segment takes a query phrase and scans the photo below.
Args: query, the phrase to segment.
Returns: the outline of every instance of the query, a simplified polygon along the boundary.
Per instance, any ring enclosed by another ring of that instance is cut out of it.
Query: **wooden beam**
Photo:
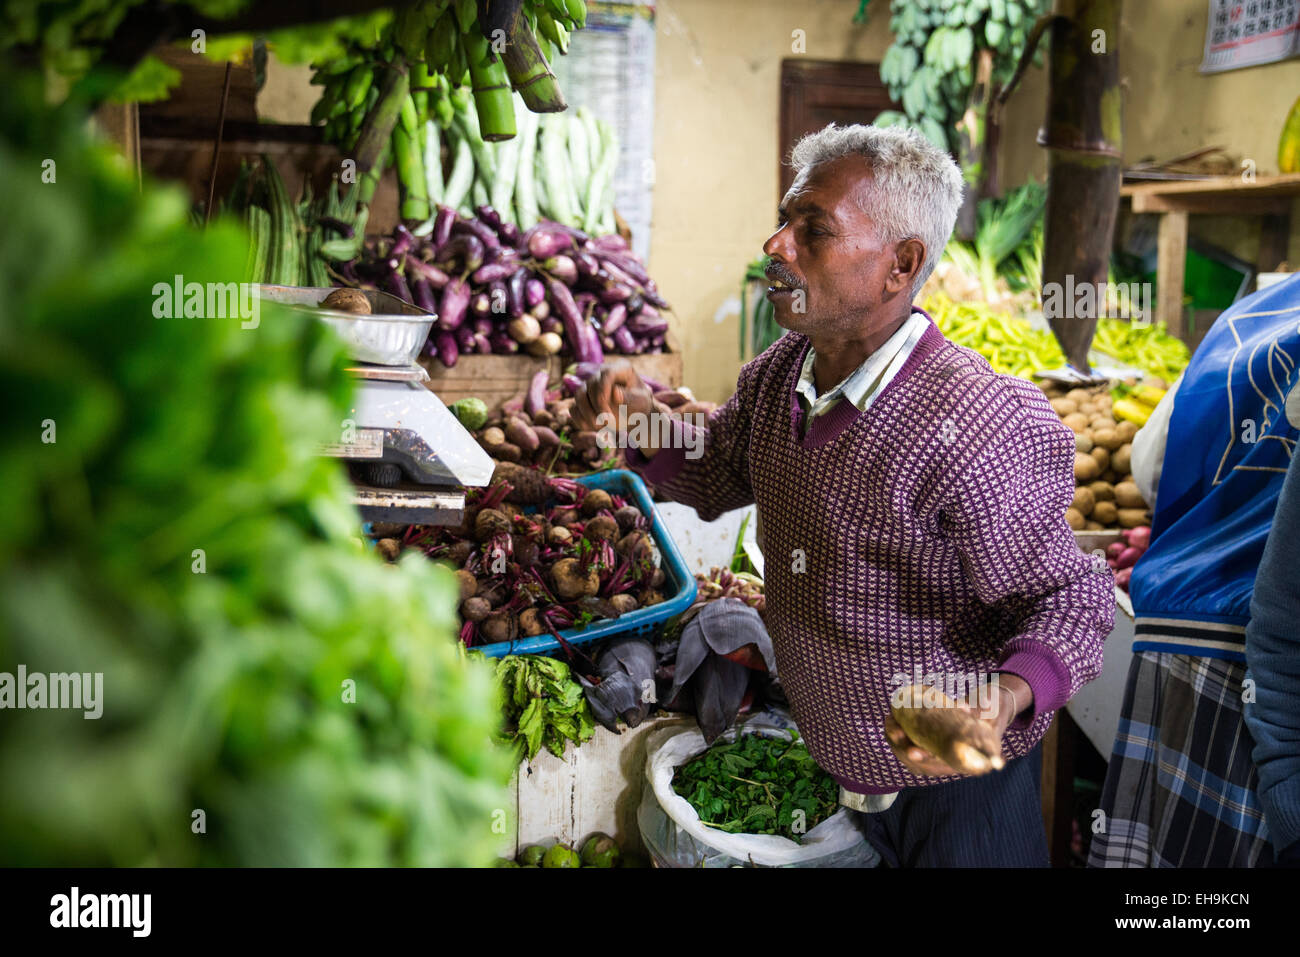
[[[1157,320],[1165,323],[1170,334],[1181,339],[1186,332],[1183,315],[1183,294],[1188,228],[1188,213],[1184,211],[1170,211],[1162,214],[1159,221],[1157,256]]]
[[[1161,213],[1175,211],[1193,214],[1226,215],[1255,215],[1268,216],[1282,214],[1289,210],[1291,197],[1277,195],[1231,194],[1186,195],[1136,194],[1131,196],[1133,213]]]

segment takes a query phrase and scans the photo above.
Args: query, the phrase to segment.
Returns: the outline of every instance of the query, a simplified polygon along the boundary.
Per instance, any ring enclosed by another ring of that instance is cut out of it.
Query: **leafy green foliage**
[[[999,89],[1010,78],[1035,20],[1048,6],[1047,0],[891,0],[890,28],[895,39],[881,60],[880,74],[892,97],[902,105],[902,111],[887,111],[874,121],[879,126],[912,125],[938,146],[958,153],[956,125],[964,112],[974,79],[973,66],[978,50],[993,50],[993,82]],[[854,20],[866,22],[868,1],[862,0]]]
[[[765,255],[747,265],[741,288],[740,337],[740,358],[744,361],[763,352],[783,335],[785,331],[775,321],[774,307],[763,294],[768,281],[763,273],[769,261]]]
[[[803,835],[838,809],[838,787],[833,778],[818,766],[793,730],[787,739],[740,733],[734,742],[717,744],[676,769],[672,788],[695,808],[703,823],[730,833],[780,834],[801,843]]]
[[[593,716],[581,685],[572,678],[569,667],[558,660],[539,655],[508,655],[494,660],[497,686],[506,717],[505,740],[513,744],[522,758],[531,761],[544,746],[557,757],[562,757],[568,740],[580,745],[593,737],[595,726]],[[475,651],[471,657],[483,657]]]
[[[503,804],[510,754],[490,743],[500,724],[488,668],[468,662],[455,641],[456,586],[449,572],[418,558],[390,568],[356,544],[359,523],[341,466],[315,454],[318,443],[338,434],[352,392],[340,346],[322,325],[264,307],[257,329],[243,329],[239,318],[164,317],[154,288],[181,274],[186,282],[238,282],[245,268],[247,237],[235,223],[216,221],[202,234],[185,225],[187,200],[179,191],[147,184],[142,193],[118,155],[87,145],[79,110],[44,111],[38,77],[7,77],[0,112],[1,215],[0,432],[0,669],[102,674],[102,718],[87,721],[80,710],[6,711],[0,726],[0,859],[15,865],[459,865],[488,863],[496,850],[489,815]],[[42,182],[43,163],[53,160],[56,181]],[[204,811],[206,832],[195,833],[194,810]]]
[[[978,276],[986,299],[994,299],[997,275],[1006,275],[1014,288],[1018,285],[1026,288],[1030,277],[1036,273],[1041,281],[1041,233],[1046,197],[1046,187],[1032,181],[1012,190],[1002,199],[986,198],[979,201],[977,208],[977,228],[973,243],[953,239],[945,246],[945,255],[969,274]]]

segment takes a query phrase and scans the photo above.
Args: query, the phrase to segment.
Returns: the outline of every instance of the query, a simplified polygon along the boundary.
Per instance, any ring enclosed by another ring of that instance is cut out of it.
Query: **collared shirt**
[[[805,415],[804,428],[806,433],[814,418],[827,412],[836,405],[841,398],[846,398],[861,411],[866,411],[874,400],[899,371],[930,324],[924,313],[915,310],[892,336],[843,381],[821,396],[817,396],[814,373],[815,349],[809,347],[796,388]]]

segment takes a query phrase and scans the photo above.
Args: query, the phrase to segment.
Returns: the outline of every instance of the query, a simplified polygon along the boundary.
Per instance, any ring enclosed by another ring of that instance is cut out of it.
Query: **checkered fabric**
[[[1074,437],[1032,383],[994,373],[982,357],[947,341],[931,322],[902,369],[864,413],[845,400],[812,421],[806,435],[795,387],[810,340],[790,333],[742,369],[736,394],[710,418],[702,455],[687,458],[682,437],[648,462],[633,450],[627,460],[666,496],[694,507],[705,520],[755,501],[762,522],[768,628],[792,714],[816,761],[851,792],[882,793],[954,779],[912,776],[893,756],[882,731],[891,691],[921,674],[977,676],[999,670],[1023,676],[1035,693],[1034,708],[1009,729],[1002,745],[1008,757],[1024,756],[1044,734],[1053,711],[1100,671],[1102,646],[1114,618],[1111,578],[1079,550],[1063,515],[1073,495]]]
[[[1263,812],[1256,796],[1258,776],[1250,755],[1254,744],[1243,721],[1242,684],[1246,666],[1237,662],[1147,650],[1133,656],[1121,719],[1102,795],[1104,831],[1093,836],[1088,863],[1090,867],[1225,867],[1270,865],[1272,858]]]

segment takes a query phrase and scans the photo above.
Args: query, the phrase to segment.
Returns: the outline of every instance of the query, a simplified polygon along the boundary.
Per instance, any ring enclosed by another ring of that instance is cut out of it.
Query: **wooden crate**
[[[463,355],[453,368],[448,369],[435,359],[424,357],[419,360],[429,373],[430,380],[426,385],[446,404],[471,395],[481,398],[491,407],[505,400],[522,395],[537,372],[545,368],[553,381],[558,379],[569,360],[555,356],[543,358],[517,355]],[[670,387],[682,385],[682,357],[680,353],[660,353],[626,357],[639,373]]]

